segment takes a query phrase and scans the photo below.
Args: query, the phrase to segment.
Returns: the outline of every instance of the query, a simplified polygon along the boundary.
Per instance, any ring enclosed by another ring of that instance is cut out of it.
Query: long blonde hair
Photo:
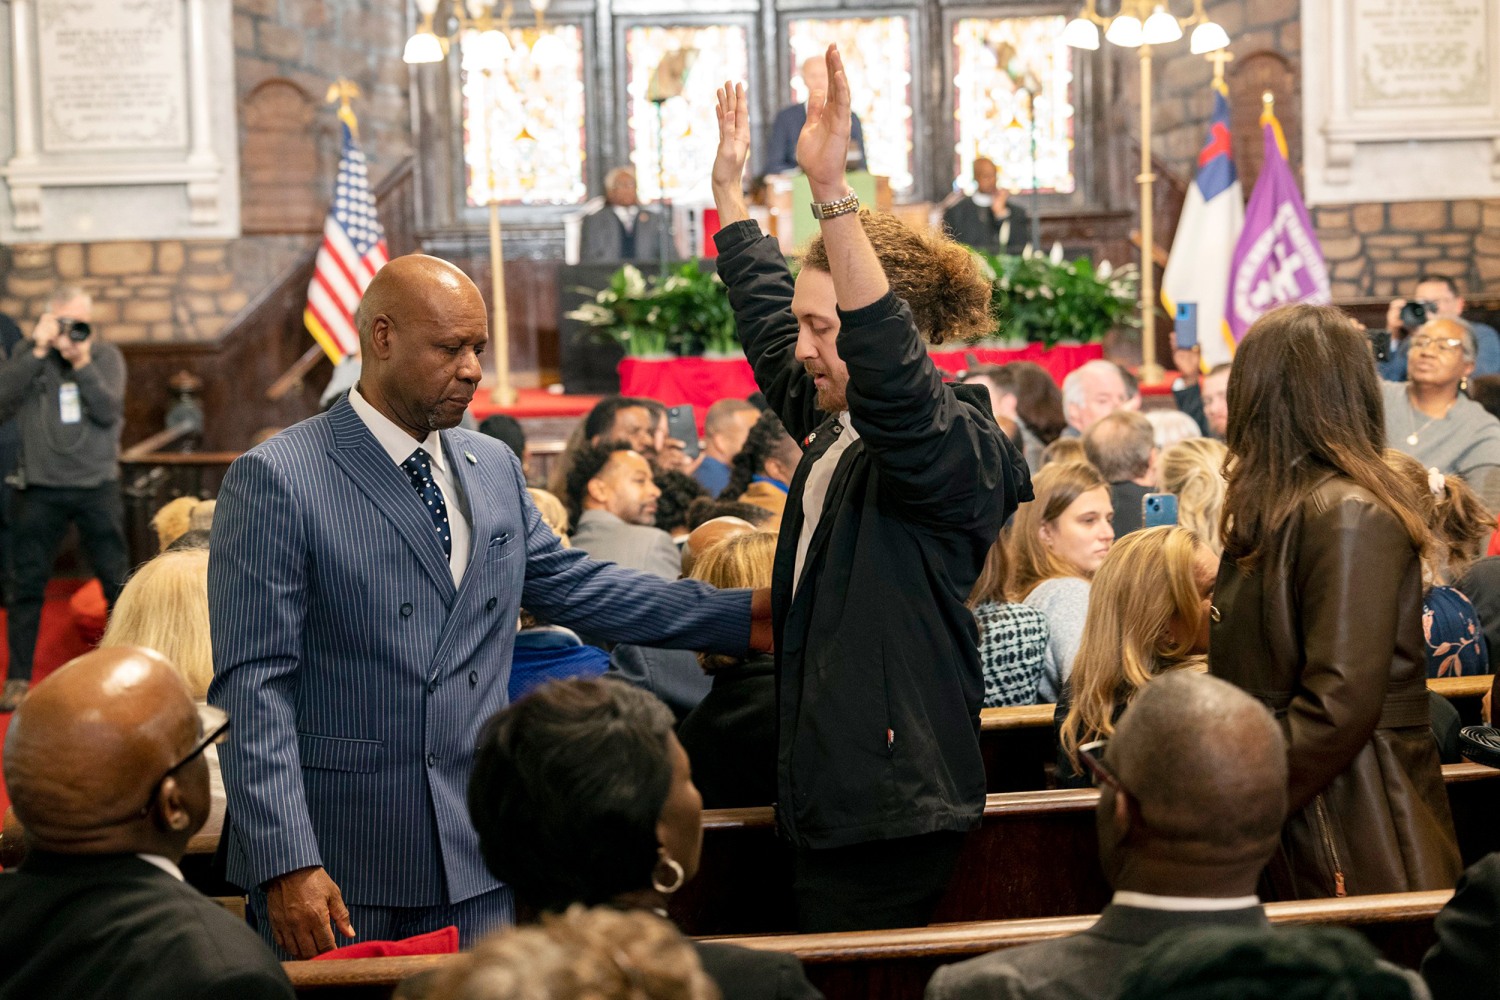
[[[205,700],[213,672],[207,589],[208,549],[200,548],[163,553],[144,563],[125,584],[113,608],[100,647],[139,646],[155,650],[165,656],[176,668],[197,701]]]
[[[720,589],[760,589],[770,587],[778,538],[777,532],[755,531],[731,535],[720,540],[699,555],[694,563],[690,576]],[[700,664],[707,673],[743,662],[743,657],[701,653],[697,655]]]
[[[1202,658],[1193,654],[1190,646],[1174,641],[1171,624],[1178,619],[1187,635],[1198,635],[1204,612],[1195,574],[1195,561],[1204,543],[1185,528],[1168,526],[1132,532],[1115,544],[1093,579],[1081,642],[1070,675],[1070,707],[1059,733],[1062,748],[1077,769],[1077,746],[1113,734],[1115,707],[1128,704],[1153,677],[1169,670],[1202,665]]]
[[[1169,447],[1161,457],[1160,476],[1162,490],[1177,495],[1179,502],[1178,525],[1192,531],[1216,556],[1222,554],[1223,545],[1220,533],[1220,524],[1227,485],[1223,469],[1228,450],[1226,445],[1216,439],[1199,437],[1182,441]]]
[[[1081,575],[1077,569],[1055,556],[1041,540],[1042,524],[1054,522],[1084,493],[1100,488],[1108,489],[1108,484],[1094,466],[1086,462],[1062,462],[1045,465],[1032,480],[1035,499],[1020,506],[1005,534],[1011,573],[1009,592],[1015,599],[1022,600],[1047,579]]]

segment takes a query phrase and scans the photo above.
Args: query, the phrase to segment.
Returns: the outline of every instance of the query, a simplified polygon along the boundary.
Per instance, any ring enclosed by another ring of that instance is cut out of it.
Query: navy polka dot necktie
[[[418,447],[401,465],[430,515],[446,556],[451,558],[451,529],[444,497],[433,476],[430,455],[423,449]]]

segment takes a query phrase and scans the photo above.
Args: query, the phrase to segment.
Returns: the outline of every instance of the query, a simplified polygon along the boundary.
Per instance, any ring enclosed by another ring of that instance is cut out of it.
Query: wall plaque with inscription
[[[37,11],[43,151],[139,149],[181,149],[188,141],[184,12],[181,0],[40,0]]]
[[[1484,106],[1490,98],[1492,69],[1487,58],[1488,22],[1496,15],[1488,8],[1493,0],[1362,0],[1353,10],[1353,43],[1356,54],[1353,107],[1359,110],[1476,106]]]
[[[0,130],[0,240],[47,242],[226,237],[239,235],[238,135],[236,122],[231,0],[0,0],[0,42],[12,58],[12,70],[0,84],[0,100],[13,114]]]
[[[1500,7],[1495,0],[1303,0],[1303,17],[1303,121],[1307,199],[1310,204],[1500,197]]]

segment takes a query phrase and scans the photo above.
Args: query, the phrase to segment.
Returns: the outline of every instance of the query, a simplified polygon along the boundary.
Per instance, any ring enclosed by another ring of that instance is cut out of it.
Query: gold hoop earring
[[[673,880],[669,885],[662,882],[655,870],[653,870],[652,883],[653,889],[662,894],[669,896],[680,890],[685,881],[685,871],[682,865],[667,855],[663,851],[659,860],[658,867],[664,864],[671,874]]]

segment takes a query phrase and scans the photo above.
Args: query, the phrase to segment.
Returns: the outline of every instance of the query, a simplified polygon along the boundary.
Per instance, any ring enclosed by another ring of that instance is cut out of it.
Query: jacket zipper
[[[1323,795],[1321,793],[1314,799],[1315,817],[1333,869],[1335,897],[1346,897],[1345,878],[1335,845],[1325,807]]]

